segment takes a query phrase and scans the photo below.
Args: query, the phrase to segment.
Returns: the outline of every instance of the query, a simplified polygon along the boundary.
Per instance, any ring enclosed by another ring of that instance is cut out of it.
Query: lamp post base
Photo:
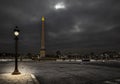
[[[11,74],[13,75],[17,75],[22,74],[17,70],[16,70]]]

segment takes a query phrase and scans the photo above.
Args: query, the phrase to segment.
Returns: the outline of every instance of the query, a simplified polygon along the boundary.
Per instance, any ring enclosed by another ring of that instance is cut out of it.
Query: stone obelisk
[[[40,53],[40,57],[45,57],[46,50],[45,49],[45,29],[44,31],[45,19],[43,15],[42,18],[42,25],[41,38],[41,46]]]

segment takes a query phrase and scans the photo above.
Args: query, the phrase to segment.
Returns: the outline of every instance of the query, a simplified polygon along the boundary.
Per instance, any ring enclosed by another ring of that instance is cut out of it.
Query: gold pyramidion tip
[[[45,19],[43,15],[42,17],[42,21],[45,21]]]

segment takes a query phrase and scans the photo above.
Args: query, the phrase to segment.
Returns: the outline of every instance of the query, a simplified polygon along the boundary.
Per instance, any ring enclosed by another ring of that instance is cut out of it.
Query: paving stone
[[[118,83],[110,81],[106,81],[103,83],[108,84],[118,84]]]
[[[15,75],[11,75],[10,73],[8,74],[0,74],[0,84],[34,84],[34,83],[30,74],[25,74]]]
[[[120,82],[120,79],[116,79],[115,81]]]

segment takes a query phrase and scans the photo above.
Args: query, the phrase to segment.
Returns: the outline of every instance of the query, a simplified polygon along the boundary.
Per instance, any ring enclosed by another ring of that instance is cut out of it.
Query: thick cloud
[[[40,44],[41,22],[40,20],[43,15],[46,17],[45,27],[46,33],[46,45],[47,49],[64,49],[69,48],[73,49],[84,48],[119,48],[120,46],[119,41],[120,43],[120,1],[116,0],[1,0],[0,3],[0,45],[1,47],[0,52],[4,51],[13,52],[14,50],[14,41],[13,30],[15,25],[18,25],[21,31],[20,38],[19,46],[20,52],[33,52],[38,53],[40,49]],[[63,2],[66,8],[64,9],[55,9],[54,6],[59,3]]]

